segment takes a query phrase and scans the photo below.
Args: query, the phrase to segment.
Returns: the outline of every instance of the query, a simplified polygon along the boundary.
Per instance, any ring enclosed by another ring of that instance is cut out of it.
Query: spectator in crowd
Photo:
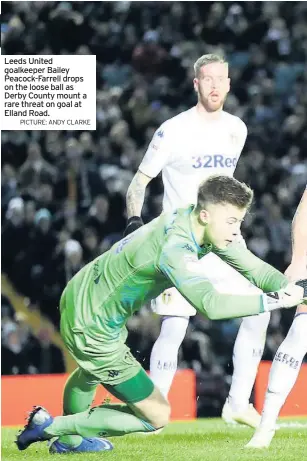
[[[3,331],[2,345],[1,349],[2,363],[2,374],[6,375],[27,374],[35,374],[37,370],[34,364],[35,356],[27,349],[23,343],[16,324],[12,322],[11,324],[7,324]]]
[[[16,172],[13,166],[9,164],[5,164],[2,169],[1,178],[1,188],[2,206],[6,207],[11,199],[15,197],[17,194],[17,181]]]
[[[83,234],[82,245],[84,257],[84,263],[88,263],[100,255],[99,246],[99,236],[98,238],[99,233],[92,227],[88,227],[88,226],[84,228]]]
[[[14,281],[14,276],[16,269],[15,265],[22,253],[28,248],[30,236],[25,220],[25,211],[24,200],[19,197],[15,197],[10,200],[7,208],[5,221],[2,230],[2,268]]]
[[[57,373],[63,373],[65,369],[63,354],[61,350],[51,342],[53,330],[52,326],[43,326],[38,332],[35,337],[32,333],[25,315],[21,313],[16,313],[9,322],[5,322],[2,331],[2,358],[3,362],[2,373],[6,375],[24,374]]]
[[[52,339],[53,329],[51,326],[45,326],[38,331],[36,336],[37,338],[37,347],[33,351],[35,358],[35,364],[37,369],[37,373],[41,374],[58,373],[65,373],[65,365],[62,351],[56,346],[52,343]]]
[[[39,144],[35,142],[31,142],[28,147],[28,155],[27,159],[21,167],[19,171],[19,181],[21,190],[28,192],[31,196],[31,194],[35,195],[39,189],[38,186],[45,182],[48,183],[52,183],[55,177],[56,171],[43,157],[41,152],[41,148]]]

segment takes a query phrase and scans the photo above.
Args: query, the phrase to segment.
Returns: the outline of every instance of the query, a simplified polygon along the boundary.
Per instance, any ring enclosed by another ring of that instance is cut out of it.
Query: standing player
[[[297,379],[302,361],[307,351],[307,305],[300,305],[297,309],[293,322],[287,335],[277,351],[270,371],[268,387],[260,426],[247,446],[249,448],[268,448],[275,433],[276,422],[281,409]],[[301,279],[306,278],[307,258],[307,188],[306,188],[294,218],[292,227],[293,239],[293,244],[292,261],[285,273],[292,282]]]
[[[163,212],[195,202],[199,183],[209,176],[218,173],[232,176],[246,140],[247,128],[241,119],[224,111],[223,105],[230,88],[230,80],[228,74],[228,64],[221,56],[211,54],[200,57],[194,65],[195,77],[193,83],[199,100],[196,106],[164,122],[156,132],[140,165],[128,189],[127,196],[127,207],[128,221],[125,236],[142,225],[141,214],[146,188],[150,181],[161,172],[164,185]],[[249,400],[264,346],[266,331],[270,317],[268,313],[263,315],[243,320],[234,349],[234,372],[230,395],[223,409],[223,417],[230,421],[236,420],[256,428],[260,421],[260,416],[253,407],[249,405]],[[150,367],[151,377],[163,394],[167,396],[177,368],[178,352],[185,335],[190,316],[195,315],[196,311],[174,288],[166,291],[152,303],[153,311],[162,316],[161,332],[151,352]],[[244,278],[240,281],[235,273],[229,276],[228,268],[217,267],[216,271],[230,285],[237,286],[238,292],[249,288]]]

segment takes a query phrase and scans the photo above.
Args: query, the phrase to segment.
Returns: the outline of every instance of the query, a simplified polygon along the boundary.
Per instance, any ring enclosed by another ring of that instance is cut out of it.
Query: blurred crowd
[[[42,324],[34,333],[30,327],[26,313],[15,312],[8,298],[2,295],[1,298],[1,331],[2,335],[1,352],[2,375],[63,373],[65,372],[65,365],[62,351],[52,342],[52,337],[54,329],[51,324],[47,326]]]
[[[31,307],[39,309],[57,325],[59,318],[57,307],[60,295],[66,283],[82,266],[107,249],[122,236],[126,221],[125,206],[126,191],[156,128],[165,120],[194,105],[196,101],[192,83],[194,62],[200,55],[211,52],[224,54],[229,62],[232,87],[224,109],[242,118],[248,126],[248,139],[236,172],[236,177],[247,182],[255,190],[255,204],[245,223],[244,232],[250,249],[282,271],[289,262],[291,247],[290,231],[292,218],[307,178],[307,2],[301,2],[52,2],[46,2],[2,2],[1,33],[2,54],[95,54],[97,58],[97,128],[95,132],[33,131],[2,132],[2,268],[19,292],[29,298]],[[195,316],[191,323],[180,353],[180,367],[193,367],[198,374],[199,414],[216,414],[227,393],[228,378],[231,373],[231,352],[239,321],[213,322]],[[159,329],[158,320],[146,308],[130,322],[130,346],[147,367],[150,351]],[[271,359],[288,328],[292,312],[281,318],[277,312],[271,323],[265,358]],[[143,212],[144,221],[148,221],[160,213],[163,188],[160,177],[149,184]],[[15,341],[18,334],[18,322],[13,319]]]

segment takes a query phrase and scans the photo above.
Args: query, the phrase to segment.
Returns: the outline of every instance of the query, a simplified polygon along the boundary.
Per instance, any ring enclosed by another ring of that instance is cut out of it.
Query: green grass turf
[[[114,451],[89,454],[76,454],[68,455],[68,460],[83,461],[113,460],[132,461],[217,461],[290,461],[295,460],[302,461],[307,460],[307,418],[295,420],[302,427],[282,427],[276,434],[269,450],[247,450],[242,448],[250,439],[253,433],[252,429],[242,426],[228,427],[219,419],[200,419],[193,422],[178,422],[172,423],[159,435],[146,436],[142,435],[132,435],[110,439],[114,444]],[[2,428],[2,460],[7,461],[11,460],[44,461],[50,457],[54,459],[67,459],[67,455],[49,455],[46,442],[34,444],[24,451],[20,453],[14,443],[16,428]],[[283,425],[291,420],[282,420]]]

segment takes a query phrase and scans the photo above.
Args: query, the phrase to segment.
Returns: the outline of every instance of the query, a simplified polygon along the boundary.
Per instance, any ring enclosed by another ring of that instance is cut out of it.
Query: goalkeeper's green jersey
[[[226,250],[220,250],[210,245],[200,247],[195,240],[191,228],[190,216],[194,206],[184,209],[179,209],[172,213],[166,213],[140,228],[117,243],[107,252],[98,257],[79,271],[68,284],[65,290],[65,310],[73,331],[79,332],[88,330],[110,341],[116,341],[124,334],[126,321],[148,301],[155,298],[167,288],[174,286],[197,311],[211,319],[225,319],[257,314],[263,312],[262,295],[235,295],[218,293],[204,275],[204,269],[198,260],[212,251],[242,274],[255,285],[266,292],[279,290],[288,284],[286,277],[278,271],[255,256],[241,245],[230,245]]]

